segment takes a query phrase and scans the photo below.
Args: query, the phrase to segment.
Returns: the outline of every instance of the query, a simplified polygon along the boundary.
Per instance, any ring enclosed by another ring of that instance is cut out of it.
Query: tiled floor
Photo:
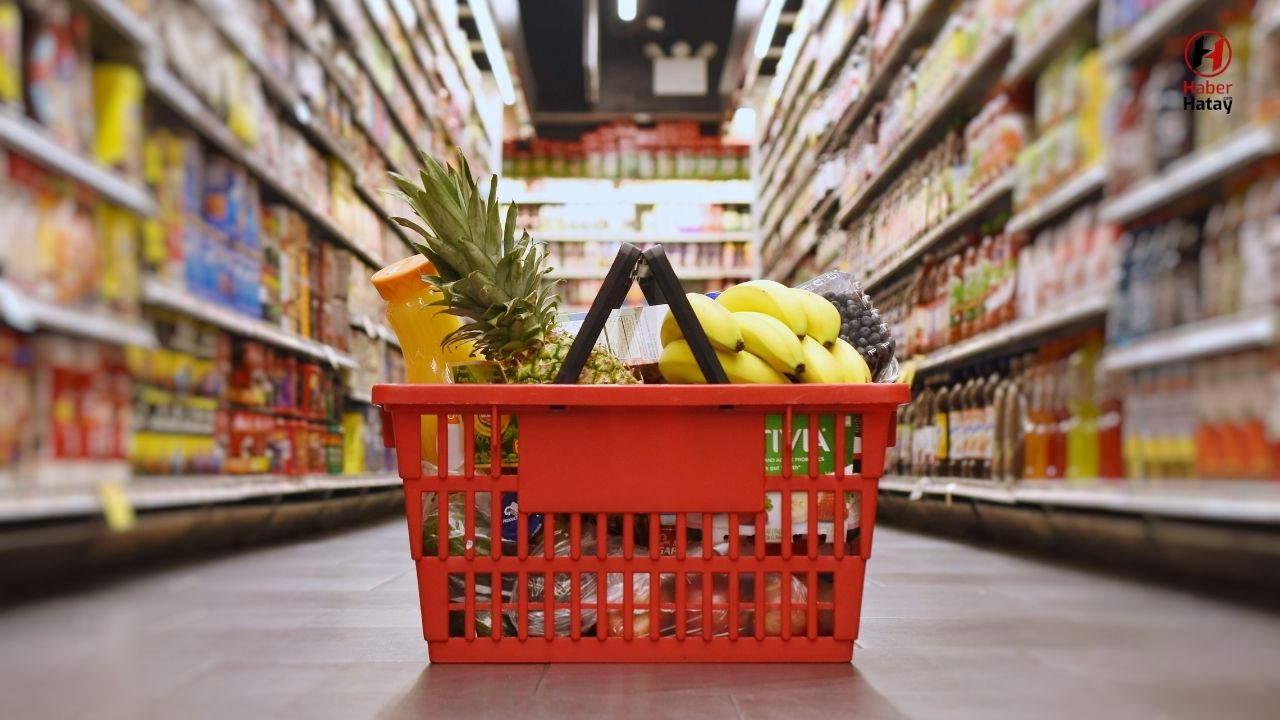
[[[416,590],[401,522],[181,567],[82,594],[0,612],[0,719],[209,718],[540,718],[841,718],[1143,718],[1274,717],[1280,696],[1280,618],[1237,607],[890,529],[878,530],[865,601],[862,634],[853,666],[429,666],[421,639]]]

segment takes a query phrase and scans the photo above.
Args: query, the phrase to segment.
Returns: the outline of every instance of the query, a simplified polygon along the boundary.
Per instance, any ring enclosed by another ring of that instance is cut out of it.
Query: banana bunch
[[[827,383],[863,383],[872,381],[870,370],[858,352],[840,337],[841,317],[836,307],[826,299],[806,290],[794,289],[769,280],[754,280],[730,287],[713,300],[697,293],[688,294],[691,306],[732,384]],[[663,349],[659,362],[660,371],[670,384],[706,383],[673,314],[668,313],[660,332]]]

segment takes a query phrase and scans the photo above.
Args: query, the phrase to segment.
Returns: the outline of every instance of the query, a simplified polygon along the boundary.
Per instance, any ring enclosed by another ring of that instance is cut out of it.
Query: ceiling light
[[[637,16],[637,4],[638,0],[618,0],[617,5],[617,11],[619,19],[624,22],[630,22],[635,20]]]
[[[516,98],[512,79],[495,25],[488,6],[488,0],[470,0],[470,5],[491,68],[504,105],[514,105]]]
[[[777,27],[785,0],[769,0],[769,4],[764,12],[754,46],[754,55],[760,59],[765,58],[772,43],[772,38]]]

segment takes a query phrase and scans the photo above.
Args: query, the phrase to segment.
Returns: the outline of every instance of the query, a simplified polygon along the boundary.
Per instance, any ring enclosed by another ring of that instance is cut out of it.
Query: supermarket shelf
[[[755,275],[754,269],[749,267],[737,268],[690,268],[682,269],[678,267],[674,269],[677,276],[683,280],[730,279],[751,278]],[[546,276],[551,280],[603,280],[608,272],[608,267],[576,268],[554,269]]]
[[[234,160],[246,168],[275,194],[285,199],[312,222],[371,267],[382,268],[383,262],[357,246],[333,220],[319,211],[299,191],[277,176],[276,171],[254,155],[230,130],[177,76],[159,64],[148,66],[146,72],[147,84],[154,94],[179,114],[199,132]]]
[[[1060,304],[1051,311],[1042,313],[1030,318],[1019,319],[928,355],[918,365],[918,371],[922,372],[954,364],[992,352],[1013,349],[1015,345],[1081,322],[1104,316],[1110,303],[1110,297],[1105,294],[1086,294],[1078,298]]]
[[[329,362],[333,367],[356,368],[357,364],[353,356],[337,351],[332,347],[277,328],[264,321],[246,316],[229,309],[221,307],[195,296],[184,290],[171,287],[149,277],[143,284],[143,299],[148,304],[169,309],[222,328],[235,334]]]
[[[141,319],[129,318],[101,309],[69,307],[27,295],[7,282],[0,280],[0,315],[6,324],[19,331],[32,332],[39,330],[50,330],[100,342],[129,346],[152,347],[157,343],[152,327]]]
[[[869,292],[883,283],[919,257],[929,249],[951,237],[960,229],[1011,195],[1014,185],[1014,172],[1010,171],[977,194],[962,208],[951,214],[909,246],[904,252],[868,276],[862,283],[865,290]]]
[[[1155,333],[1115,347],[1108,348],[1102,359],[1103,368],[1111,372],[1131,370],[1257,347],[1271,346],[1280,340],[1280,311],[1274,308],[1263,308],[1259,310],[1226,317],[1211,318],[1167,331]]]
[[[810,31],[796,54],[797,59],[805,63],[800,67],[793,66],[786,80],[775,107],[784,113],[777,137],[766,140],[769,146],[770,154],[761,165],[762,172],[761,177],[772,178],[781,160],[787,154],[781,151],[788,148],[796,141],[804,142],[801,136],[801,129],[812,96],[807,96],[804,101],[798,101],[798,96],[806,85],[816,64],[816,57],[812,54],[808,54],[808,47],[814,36]],[[794,166],[788,169],[787,176],[794,170]],[[785,142],[779,142],[779,138],[787,138]]]
[[[1207,0],[1165,0],[1134,24],[1123,37],[1111,44],[1104,47],[1104,58],[1108,64],[1114,65],[1133,61],[1147,51],[1156,48],[1167,39],[1181,22],[1198,9],[1207,4]]]
[[[350,323],[353,328],[362,331],[370,338],[378,338],[391,345],[398,348],[400,347],[398,339],[393,331],[384,324],[375,321],[371,318],[362,314],[361,316],[351,316]]]
[[[815,250],[821,238],[817,231],[817,227],[811,223],[804,226],[807,234],[797,235],[801,240],[794,251],[774,261],[775,269],[768,274],[768,279],[784,282],[789,279],[807,256]]]
[[[788,218],[799,214],[803,217],[810,217],[813,204],[797,204],[797,200],[810,188],[809,177],[796,177],[794,181],[789,173],[784,185],[778,188],[764,193],[770,196],[761,215],[761,225],[766,231],[760,236],[765,239],[773,237],[781,228]],[[817,162],[818,158],[816,148],[810,147],[800,159],[787,159],[788,167],[793,171],[802,167],[806,169]]]
[[[358,0],[357,4],[364,14],[366,23],[372,30],[378,41],[387,52],[397,75],[424,121],[429,121],[433,113],[419,94],[413,82],[405,61],[391,41],[386,29],[378,23],[368,0]],[[405,33],[406,39],[410,46],[410,55],[414,55],[414,62],[419,64],[418,70],[426,80],[426,70],[420,64],[420,60],[413,51],[413,42],[411,34]],[[399,14],[391,2],[386,5],[387,16],[395,17],[398,23]]]
[[[1142,181],[1104,205],[1101,214],[1103,221],[1117,223],[1124,222],[1161,208],[1187,194],[1195,191],[1234,171],[1280,152],[1280,125],[1249,128],[1230,139],[1199,150],[1179,160],[1158,176]]]
[[[209,0],[198,0],[195,4],[218,31],[229,46],[235,48],[257,75],[267,93],[285,111],[283,115],[290,118],[319,149],[336,158],[354,175],[357,171],[357,166],[345,149],[334,138],[327,129],[313,117],[310,108],[287,80],[283,78],[257,53],[251,52],[245,39],[238,36],[226,17],[218,8],[210,7]]]
[[[368,127],[357,110],[361,105],[357,91],[351,86],[347,77],[337,68],[331,56],[331,52],[321,48],[317,42],[315,33],[310,30],[285,0],[268,0],[273,9],[283,17],[293,36],[312,56],[316,58],[330,81],[336,85],[340,93],[352,109],[352,123],[361,130],[391,168],[395,169],[394,164],[383,143],[379,141],[372,129]]]
[[[820,145],[819,155],[840,141],[870,109],[888,89],[900,66],[904,63],[923,37],[936,33],[948,15],[944,10],[945,4],[943,0],[924,0],[923,4],[908,18],[893,45],[885,54],[883,60],[872,69],[866,89],[860,97],[852,103]]]
[[[1006,56],[1012,45],[1012,34],[1006,29],[980,56],[975,58],[962,75],[954,80],[947,90],[906,133],[902,138],[893,143],[894,151],[841,210],[840,224],[846,224],[869,205],[872,200],[880,194],[884,187],[899,177],[898,171],[910,159],[918,155],[919,146],[936,131],[941,124],[956,119],[956,111],[961,103],[999,79],[995,69]]]
[[[833,82],[833,74],[840,68],[851,51],[856,37],[861,33],[869,16],[870,1],[863,0],[854,11],[856,15],[849,24],[841,43],[841,49],[819,70],[818,65],[819,58],[815,58],[808,90],[810,94],[806,100],[805,107],[807,112],[820,91]],[[816,164],[834,136],[839,120],[818,131],[816,141],[812,146],[813,159],[788,165],[787,176],[797,175],[803,177],[810,166]],[[770,149],[776,157],[766,158],[760,168],[768,168],[768,172],[757,173],[764,183],[762,195],[776,200],[777,192],[773,189],[781,183],[775,181],[774,173],[781,161],[769,163],[777,158],[797,156],[799,151],[783,153],[778,144],[771,144]],[[837,3],[829,2],[823,13],[824,19],[811,25],[812,31],[816,33],[827,25]],[[788,150],[794,136],[798,135],[803,124],[803,120],[795,123],[785,144]],[[770,214],[773,208],[769,207],[767,212],[761,215]]]
[[[150,216],[155,213],[155,202],[148,191],[83,155],[62,148],[38,125],[26,118],[0,113],[0,144],[5,146],[56,172],[67,176],[91,188],[105,198],[141,215]]]
[[[383,475],[311,475],[293,476],[274,474],[237,476],[230,475],[174,476],[137,476],[122,485],[131,506],[139,510],[155,510],[236,502],[254,499],[301,494],[400,486],[402,482],[398,477]],[[9,488],[0,494],[0,522],[28,521],[92,515],[102,511],[102,505],[94,486],[51,487],[43,486]]]
[[[356,47],[351,54],[358,65],[368,78],[376,95],[382,102],[394,124],[411,147],[418,147],[420,143],[392,101],[386,89],[376,81],[377,75],[360,47]],[[324,0],[322,4],[328,11],[344,35],[355,43],[359,39],[348,18],[332,0]],[[415,105],[418,104],[418,99],[410,86],[408,94],[415,97]],[[356,3],[363,6],[363,0]]]
[[[1040,31],[1035,42],[1026,48],[1016,45],[1013,58],[1004,75],[1005,81],[1013,85],[1033,78],[1073,36],[1073,31],[1079,22],[1097,8],[1099,0],[1067,0],[1070,6],[1060,12],[1058,19],[1049,27]]]
[[[537,240],[544,242],[575,243],[618,243],[625,242],[637,244],[672,243],[670,244],[694,243],[751,242],[754,235],[748,231],[705,231],[701,232],[631,231],[602,230],[598,231],[555,231],[537,232]]]
[[[1280,484],[1264,481],[1221,480],[1178,480],[1146,481],[1097,479],[1079,483],[1063,481],[1024,481],[1011,485],[965,478],[921,478],[886,476],[880,480],[880,489],[911,494],[914,499],[926,494],[966,498],[1003,504],[1064,507],[1222,522],[1274,523],[1280,520]]]
[[[104,19],[122,35],[137,47],[148,49],[156,46],[156,36],[150,25],[135,12],[120,0],[81,0],[89,9]]]
[[[353,389],[348,390],[347,399],[354,402],[365,404],[372,404],[372,389]]]
[[[750,180],[615,180],[561,178],[530,181],[500,178],[499,196],[503,202],[530,204],[734,204],[750,205],[755,198]]]
[[[820,47],[805,71],[809,78],[807,90],[811,95],[805,104],[806,108],[811,103],[813,95],[831,83],[833,73],[842,66],[851,51],[855,38],[862,32],[869,14],[870,1],[863,0],[854,11],[855,15],[848,24],[840,45],[840,51],[829,58],[824,58]],[[816,33],[823,31],[827,26],[838,2],[833,1],[826,4],[821,19],[809,24],[809,42],[815,42]],[[803,117],[798,104],[780,99],[774,112],[790,112],[793,116]],[[766,162],[760,164],[762,168],[768,166],[770,161],[781,157],[779,143],[770,143],[776,157],[765,158]],[[797,133],[802,121],[793,123],[789,117],[782,127],[792,126],[791,134]],[[774,162],[768,174],[761,173],[760,178],[770,181],[778,163]],[[823,133],[819,146],[825,146],[830,137]]]
[[[1052,191],[1045,197],[1031,206],[1013,216],[1006,225],[1006,230],[1011,233],[1017,233],[1036,228],[1046,223],[1104,188],[1109,178],[1108,168],[1102,163],[1078,174]]]

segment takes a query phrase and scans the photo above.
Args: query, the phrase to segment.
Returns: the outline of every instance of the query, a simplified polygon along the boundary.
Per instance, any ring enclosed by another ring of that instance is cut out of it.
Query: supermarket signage
[[[1221,83],[1210,81],[1223,74],[1229,67],[1233,58],[1233,52],[1229,40],[1217,30],[1203,30],[1191,36],[1184,47],[1184,60],[1188,68],[1198,79],[1183,81],[1184,110],[1216,111],[1230,115],[1232,104],[1232,83]]]

